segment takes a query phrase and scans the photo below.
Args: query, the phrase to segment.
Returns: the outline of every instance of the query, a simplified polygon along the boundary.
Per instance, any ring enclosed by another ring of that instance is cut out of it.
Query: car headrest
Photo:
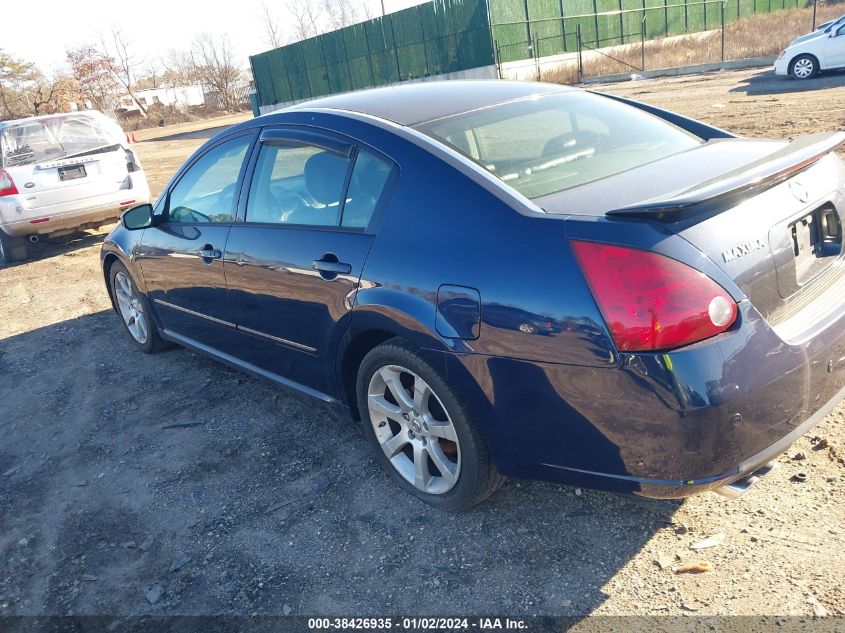
[[[324,151],[307,158],[304,168],[305,184],[310,195],[318,202],[325,205],[337,203],[340,198],[348,164],[347,159],[336,154]]]

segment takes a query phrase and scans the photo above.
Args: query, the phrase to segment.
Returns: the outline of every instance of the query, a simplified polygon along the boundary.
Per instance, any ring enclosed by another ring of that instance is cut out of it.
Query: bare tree
[[[85,45],[78,48],[66,50],[66,57],[71,70],[71,76],[77,83],[83,99],[89,102],[97,109],[105,111],[111,109],[115,103],[118,96],[119,85],[116,80],[113,71],[113,60],[91,45]]]
[[[28,110],[27,114],[34,116],[40,114],[47,113],[57,110],[53,102],[58,86],[58,81],[47,78],[42,72],[36,71],[31,82],[22,89],[22,96]]]
[[[38,72],[34,65],[21,59],[12,56],[0,50],[0,118],[17,118],[28,115],[28,109],[24,101],[22,93],[32,82]]]
[[[101,52],[112,61],[112,71],[115,77],[138,107],[143,116],[147,115],[146,107],[135,97],[135,78],[138,67],[144,63],[144,59],[137,58],[131,50],[131,43],[126,37],[119,26],[112,25],[109,38],[101,34]]]
[[[159,88],[162,81],[162,74],[158,62],[154,59],[148,59],[136,79],[137,89],[154,89]]]
[[[332,29],[340,29],[357,23],[362,21],[359,12],[358,6],[351,0],[323,0],[323,7]]]
[[[313,37],[325,32],[324,23],[323,9],[321,4],[315,0],[286,0],[286,7],[293,20],[293,33],[295,41],[299,41]]]
[[[59,74],[47,76],[30,63],[7,54],[0,50],[0,118],[19,118],[41,114],[46,114],[70,110],[70,101],[78,101],[81,97],[78,83],[70,76]]]
[[[286,43],[286,39],[280,27],[278,19],[273,13],[267,2],[262,2],[261,7],[261,19],[264,25],[266,39],[269,45],[273,48],[278,48],[282,46]]]
[[[238,103],[236,90],[242,86],[243,80],[243,73],[234,56],[228,36],[223,33],[216,38],[206,33],[197,36],[192,46],[191,53],[192,62],[198,76],[203,85],[216,92],[226,110],[234,111],[238,109]]]
[[[185,86],[198,83],[199,79],[198,74],[190,50],[186,50],[170,49],[160,63],[164,69],[162,80],[165,85],[172,86]]]

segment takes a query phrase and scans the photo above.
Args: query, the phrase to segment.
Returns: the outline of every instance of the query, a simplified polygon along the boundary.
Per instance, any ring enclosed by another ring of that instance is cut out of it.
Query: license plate
[[[73,166],[59,167],[58,169],[59,177],[61,181],[71,180],[86,177],[87,173],[84,165],[71,165]]]

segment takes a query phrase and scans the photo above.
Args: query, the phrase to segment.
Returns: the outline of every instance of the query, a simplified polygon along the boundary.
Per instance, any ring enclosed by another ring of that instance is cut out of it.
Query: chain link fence
[[[633,74],[647,70],[758,57],[774,57],[794,38],[815,29],[818,24],[841,16],[845,9],[845,4],[838,2],[808,3],[804,0],[662,0],[657,7],[654,0],[615,0],[618,6],[635,1],[641,5],[637,8],[612,10],[597,14],[585,14],[492,25],[494,37],[502,32],[499,28],[519,26],[524,34],[532,33],[532,40],[503,44],[497,38],[495,51],[502,76],[574,84],[584,78],[626,73]],[[556,33],[544,35],[552,21],[556,24]],[[603,0],[588,0],[594,5]]]

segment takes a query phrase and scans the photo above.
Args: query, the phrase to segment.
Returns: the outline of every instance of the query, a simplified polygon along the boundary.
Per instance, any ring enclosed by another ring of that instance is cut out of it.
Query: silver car
[[[117,123],[96,110],[52,115],[0,122],[0,261],[8,262],[26,259],[28,242],[37,242],[40,236],[49,235],[56,236],[88,228],[95,228],[114,220],[127,208],[149,202],[150,194],[148,183],[135,153],[127,147],[124,134]]]

